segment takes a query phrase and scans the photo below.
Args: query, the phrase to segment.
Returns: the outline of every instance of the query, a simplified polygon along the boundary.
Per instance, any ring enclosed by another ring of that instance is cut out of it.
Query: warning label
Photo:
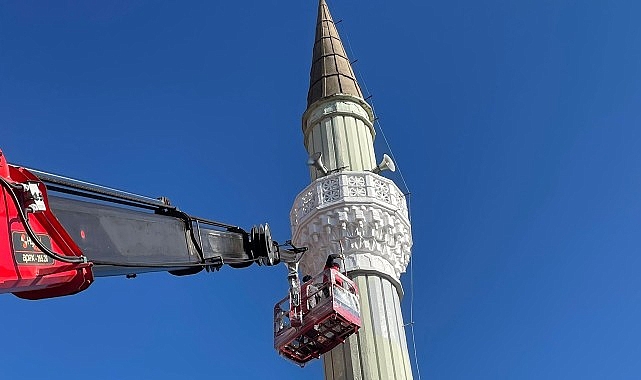
[[[53,259],[42,252],[27,234],[26,232],[14,231],[12,233],[12,243],[14,250],[15,259],[18,264],[29,265],[50,265],[54,263]],[[40,242],[47,248],[51,250],[51,240],[49,236],[44,234],[36,234]]]

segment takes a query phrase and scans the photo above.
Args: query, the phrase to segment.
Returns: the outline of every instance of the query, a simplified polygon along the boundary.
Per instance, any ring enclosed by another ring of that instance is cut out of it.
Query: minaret
[[[330,380],[356,379],[369,380],[391,380],[412,379],[412,375],[400,302],[403,292],[399,276],[405,271],[410,258],[412,241],[405,196],[392,181],[372,172],[376,165],[373,142],[375,136],[373,111],[364,99],[325,0],[320,0],[313,53],[307,108],[303,115],[302,126],[305,146],[310,157],[320,151],[327,172],[311,166],[311,184],[296,197],[290,216],[294,245],[309,247],[300,265],[302,273],[313,275],[321,271],[328,254],[343,252],[345,256],[345,270],[359,288],[363,326],[357,335],[353,335],[343,344],[324,356],[325,379]]]

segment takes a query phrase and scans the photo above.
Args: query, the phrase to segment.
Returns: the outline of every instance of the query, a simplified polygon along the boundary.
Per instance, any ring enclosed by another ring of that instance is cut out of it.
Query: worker
[[[337,260],[341,258],[341,254],[329,254],[327,258],[324,269],[327,269],[332,268],[338,270],[336,271],[340,271],[340,264]]]
[[[288,270],[288,275],[287,277],[289,285],[290,291],[290,300],[293,306],[300,306],[300,287],[298,273],[298,261],[293,263],[286,263]]]
[[[320,300],[320,294],[317,293],[319,289],[312,281],[311,283],[312,277],[311,275],[306,275],[303,277],[304,287],[305,291],[302,293],[306,295],[307,303],[307,309],[310,310],[316,306]]]
[[[333,269],[340,273],[340,264],[338,260],[342,258],[340,254],[330,254],[327,258],[324,269],[325,273],[323,277],[323,293],[325,297],[329,297],[329,289],[332,285],[331,280],[331,269]],[[337,276],[334,276],[336,284],[342,287],[343,286],[343,282],[341,278]]]
[[[288,276],[290,299],[290,310],[289,314],[291,326],[299,326],[302,322],[302,316],[300,312],[300,290],[301,292],[298,273],[298,262],[287,262],[286,265],[288,269]]]

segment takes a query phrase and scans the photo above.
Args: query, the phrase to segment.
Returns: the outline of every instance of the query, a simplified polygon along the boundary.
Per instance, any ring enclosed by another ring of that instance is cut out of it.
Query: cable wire
[[[396,164],[396,168],[404,188],[404,194],[406,198],[407,204],[408,222],[412,222],[410,202],[411,200],[411,192],[389,142],[376,111],[372,95],[367,86],[366,82],[360,72],[360,70],[354,70],[356,76],[361,78],[360,83],[362,83],[364,89],[367,95],[374,119],[375,128],[379,131],[384,141],[388,151],[391,157]],[[414,367],[415,365],[418,380],[421,380],[421,376],[416,343],[414,327],[415,323],[414,318],[414,308],[415,304],[414,289],[414,279],[413,260],[409,262],[410,272],[410,322],[405,325],[410,327],[410,334],[412,342],[412,348],[414,356]],[[347,46],[350,56],[353,57],[354,53],[348,37],[346,37]]]
[[[25,228],[25,231],[34,244],[46,255],[54,260],[66,263],[77,264],[90,262],[95,265],[104,265],[121,267],[144,268],[165,268],[198,267],[207,267],[217,264],[213,262],[209,264],[202,256],[202,251],[193,233],[193,229],[190,229],[190,236],[203,262],[198,263],[190,262],[145,263],[108,261],[100,260],[87,260],[86,256],[77,256],[61,255],[51,250],[42,243],[33,229],[23,209],[20,201],[11,183],[0,177],[0,183],[5,189],[14,203],[18,213],[19,218]],[[256,261],[253,259],[248,260],[241,260],[236,264],[241,264]]]
[[[151,264],[153,263],[136,263],[116,262],[100,260],[91,260],[89,261],[95,265],[100,265],[121,267],[142,268],[164,268],[168,269],[172,268],[195,267],[204,267],[212,264],[187,262],[163,263]]]

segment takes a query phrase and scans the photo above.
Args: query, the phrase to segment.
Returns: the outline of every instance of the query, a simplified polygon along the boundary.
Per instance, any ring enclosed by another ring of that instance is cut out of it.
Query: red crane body
[[[58,261],[44,254],[28,233],[20,215],[21,211],[12,200],[11,190],[3,187],[0,194],[0,292],[12,292],[19,297],[29,299],[49,298],[77,293],[87,288],[94,281],[89,262],[69,263]],[[8,184],[23,184],[23,198],[29,205],[24,209],[29,209],[28,217],[30,226],[41,244],[53,251],[76,257],[82,257],[81,250],[50,211],[47,195],[43,185],[38,178],[25,169],[9,166],[0,151],[0,176]]]

